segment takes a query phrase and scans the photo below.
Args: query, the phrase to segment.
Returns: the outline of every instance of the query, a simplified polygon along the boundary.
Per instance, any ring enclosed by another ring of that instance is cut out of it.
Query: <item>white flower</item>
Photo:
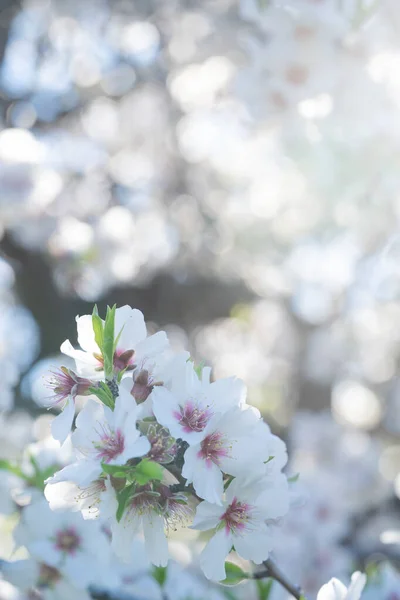
[[[172,492],[169,487],[163,484],[154,484],[135,488],[135,492],[127,504],[123,517],[119,523],[115,520],[111,523],[112,539],[112,547],[114,551],[123,561],[128,562],[134,558],[132,554],[132,543],[134,538],[139,532],[143,531],[147,556],[152,563],[157,566],[166,566],[168,561],[168,545],[164,527],[174,526],[175,522],[182,522],[188,519],[190,510],[186,503],[186,497],[182,494]]]
[[[167,427],[175,438],[180,438],[191,444],[197,444],[204,436],[204,432],[211,419],[216,415],[224,413],[232,407],[243,403],[245,392],[243,382],[234,378],[221,379],[210,384],[209,377],[209,369],[203,369],[202,380],[199,379],[191,362],[186,362],[182,371],[177,372],[171,383],[171,391],[161,387],[153,389],[153,410],[158,422]]]
[[[102,472],[102,462],[114,465],[123,465],[131,458],[143,456],[150,450],[150,444],[146,437],[141,436],[136,427],[138,408],[134,400],[130,394],[121,388],[120,393],[115,402],[114,411],[99,402],[90,399],[79,414],[76,420],[76,428],[71,437],[74,449],[78,460],[60,471],[46,483],[54,483],[62,481],[73,481],[81,488],[85,488],[98,479]]]
[[[83,519],[81,515],[74,513],[55,513],[50,510],[46,501],[42,500],[26,507],[23,511],[21,520],[14,532],[14,538],[17,544],[25,546],[34,558],[50,567],[58,570],[72,583],[82,589],[99,580],[99,572],[102,576],[106,572],[110,557],[109,546],[106,536],[100,529],[96,521],[90,522]]]
[[[244,408],[235,407],[222,415],[215,415],[202,433],[202,439],[196,444],[189,446],[185,453],[182,474],[186,479],[188,483],[192,483],[197,494],[207,501],[221,505],[223,492],[223,473],[235,476],[244,476],[250,472],[264,472],[264,462],[269,459],[268,442],[271,436],[268,426],[261,420],[259,412],[251,407]]]
[[[237,553],[242,557],[258,564],[267,559],[273,545],[273,532],[267,521],[276,519],[284,515],[288,509],[288,487],[286,479],[282,474],[271,474],[260,478],[244,480],[240,479],[235,479],[228,488],[222,506],[203,502],[199,504],[193,524],[193,529],[208,530],[216,528],[215,533],[202,552],[200,562],[203,571],[207,578],[217,581],[223,580],[226,576],[224,564],[226,557],[234,546]]]
[[[346,588],[342,582],[337,579],[333,578],[326,584],[321,587],[316,600],[360,600],[362,591],[363,591],[366,581],[366,575],[359,572],[356,572],[352,574],[350,588]]]
[[[97,513],[101,502],[102,506],[109,504],[110,496],[102,494],[107,490],[106,480],[101,477],[103,469],[102,463],[114,465],[123,465],[131,458],[143,456],[149,452],[151,445],[147,438],[141,435],[136,427],[138,408],[132,396],[125,390],[121,388],[120,393],[115,402],[114,411],[100,403],[90,399],[76,418],[77,427],[71,437],[77,460],[59,471],[54,476],[47,480],[46,496],[56,510],[61,509],[76,502],[83,511],[85,518],[91,518],[92,513]],[[76,484],[76,488],[63,486],[62,491],[67,495],[63,500],[57,501],[57,491],[49,487],[60,482],[72,482]]]
[[[124,374],[121,386],[131,394],[140,407],[140,414],[141,418],[154,416],[153,411],[153,390],[161,388],[170,387],[172,382],[182,371],[186,366],[187,361],[189,357],[189,353],[183,352],[175,354],[168,350],[146,359],[145,363],[139,364],[132,370]]]
[[[75,401],[77,397],[90,395],[89,389],[94,383],[88,379],[79,376],[73,371],[65,367],[61,367],[59,371],[54,371],[48,381],[47,386],[52,389],[54,394],[50,406],[61,404],[62,408],[60,414],[52,420],[51,428],[52,434],[55,439],[62,443],[65,441],[71,430],[72,425],[75,412]]]
[[[82,589],[78,589],[74,586],[55,568],[32,559],[26,559],[12,562],[2,561],[1,566],[2,577],[17,588],[25,593],[20,599],[32,598],[37,596],[37,592],[40,591],[40,598],[44,600],[71,600],[72,598],[78,600],[91,600],[91,596]],[[13,599],[18,597],[12,595]]]
[[[127,306],[116,308],[115,317],[115,337],[118,341],[114,356],[114,371],[119,372],[136,368],[144,369],[149,360],[165,351],[170,346],[165,332],[159,332],[148,337],[143,315],[140,311]],[[61,346],[61,352],[75,359],[79,375],[90,378],[101,379],[103,375],[103,364],[100,350],[96,342],[93,328],[91,315],[86,315],[76,318],[78,335],[78,340],[81,350],[75,350],[68,339]]]
[[[84,519],[92,519],[96,518],[101,514],[104,521],[115,515],[117,504],[116,497],[114,489],[111,485],[109,478],[100,477],[100,478],[89,483],[86,487],[80,486],[71,481],[61,481],[54,483],[48,483],[45,488],[44,493],[51,509],[55,511],[63,511],[68,510],[81,512]]]

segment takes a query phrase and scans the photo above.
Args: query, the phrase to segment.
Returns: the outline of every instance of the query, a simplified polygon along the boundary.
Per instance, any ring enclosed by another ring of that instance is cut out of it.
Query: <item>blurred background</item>
[[[305,525],[314,519],[343,524],[338,530],[328,526],[324,534],[336,543],[335,570],[347,571],[351,562],[382,551],[382,534],[398,520],[397,498],[400,492],[400,189],[400,7],[397,0],[104,0],[2,0],[0,16],[0,308],[0,399],[4,429],[24,423],[42,411],[43,386],[37,378],[59,360],[59,346],[66,337],[75,340],[75,315],[90,313],[95,302],[103,312],[107,304],[128,304],[143,310],[150,329],[165,328],[175,348],[189,348],[196,360],[213,366],[215,378],[234,374],[246,380],[250,402],[259,407],[272,429],[287,440],[291,453],[290,472],[297,472],[321,501]],[[354,515],[366,511],[364,537],[354,550]],[[316,577],[331,559],[318,549],[312,571]],[[340,495],[340,518],[330,503],[333,495]],[[5,435],[0,444],[7,448],[11,440]]]

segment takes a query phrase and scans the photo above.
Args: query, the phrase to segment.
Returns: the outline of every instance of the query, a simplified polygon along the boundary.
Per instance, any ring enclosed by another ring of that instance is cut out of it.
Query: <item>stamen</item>
[[[213,414],[209,407],[203,407],[196,403],[196,405],[193,401],[189,401],[182,407],[179,410],[174,412],[174,416],[181,425],[186,433],[193,432],[203,432]]]
[[[252,508],[249,504],[240,502],[234,497],[231,503],[225,512],[220,518],[223,523],[224,521],[226,533],[231,533],[235,535],[245,530],[248,526],[251,515],[251,510]]]

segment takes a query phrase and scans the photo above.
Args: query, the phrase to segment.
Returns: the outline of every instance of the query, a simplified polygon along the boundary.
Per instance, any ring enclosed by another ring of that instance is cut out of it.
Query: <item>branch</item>
[[[255,579],[262,579],[268,577],[272,578],[279,583],[293,596],[298,600],[306,599],[302,591],[300,586],[291,583],[284,574],[279,568],[271,559],[265,560],[263,564],[267,570],[254,574],[253,577]]]

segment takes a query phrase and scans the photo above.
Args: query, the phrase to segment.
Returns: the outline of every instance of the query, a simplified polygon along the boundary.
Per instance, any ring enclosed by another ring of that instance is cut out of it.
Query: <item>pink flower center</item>
[[[92,385],[91,381],[85,378],[80,377],[71,370],[61,366],[60,370],[52,372],[52,378],[47,382],[47,386],[54,392],[54,402],[57,403],[64,401],[70,396],[75,399],[76,396],[90,394],[89,389]]]
[[[80,536],[78,535],[73,527],[66,527],[65,529],[58,531],[56,535],[55,546],[59,551],[73,555],[80,546],[81,542]]]
[[[107,463],[109,462],[118,456],[124,451],[125,447],[125,439],[123,433],[118,429],[114,431],[108,428],[107,430],[104,426],[100,441],[95,446],[97,450],[97,458],[102,460]]]
[[[183,429],[186,433],[193,432],[200,432],[204,430],[213,414],[209,408],[200,407],[200,406],[189,400],[183,407],[180,407],[179,411],[174,411],[174,416],[181,425]]]
[[[225,523],[225,529],[227,534],[231,532],[232,534],[236,534],[241,531],[245,530],[251,515],[251,506],[246,503],[239,502],[235,496],[231,503],[225,512],[220,518],[221,521]]]
[[[130,370],[134,367],[134,358],[135,354],[134,350],[129,350],[117,349],[114,354],[113,363],[114,361],[114,368],[117,373],[126,369]]]
[[[208,467],[213,463],[219,467],[220,459],[229,456],[229,448],[226,437],[220,431],[215,431],[204,438],[200,445],[201,448],[198,453],[198,457],[206,461]]]

